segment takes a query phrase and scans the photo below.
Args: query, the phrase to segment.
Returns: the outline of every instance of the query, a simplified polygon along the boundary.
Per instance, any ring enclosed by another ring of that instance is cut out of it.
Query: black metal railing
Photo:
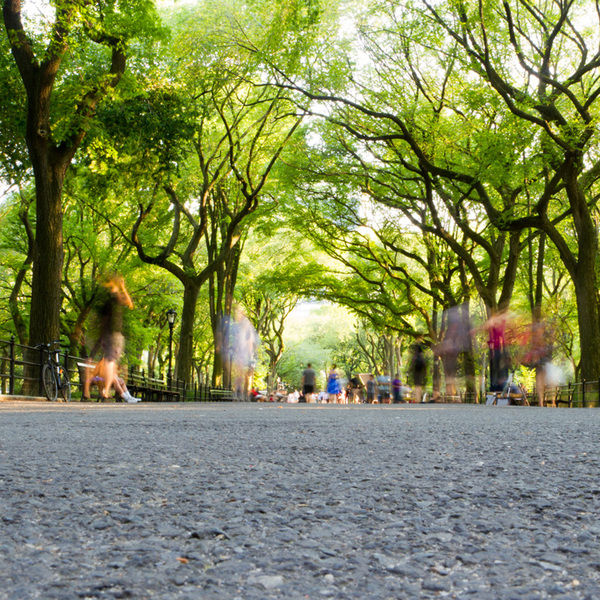
[[[32,347],[16,343],[14,336],[8,341],[0,339],[0,394],[7,396],[43,396],[42,368],[46,361],[46,349]],[[234,392],[229,389],[211,386],[198,382],[189,383],[183,380],[174,378],[170,381],[159,373],[148,373],[136,367],[130,367],[127,371],[126,383],[134,389],[139,388],[148,390],[147,399],[157,401],[206,402],[233,401],[237,399]],[[87,358],[69,355],[66,351],[60,354],[60,362],[69,373],[73,398],[78,400],[82,397],[87,368],[89,367]]]
[[[569,387],[572,397],[572,405],[578,407],[600,407],[600,380],[592,381],[584,381],[573,384],[569,383]]]
[[[44,393],[41,375],[43,366],[46,361],[47,348],[40,347],[36,348],[17,344],[13,336],[9,341],[0,340],[0,390],[3,395],[36,395],[40,396]],[[69,362],[65,356],[65,366]]]

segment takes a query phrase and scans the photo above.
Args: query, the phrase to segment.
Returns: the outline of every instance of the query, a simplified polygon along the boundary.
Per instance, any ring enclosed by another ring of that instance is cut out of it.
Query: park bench
[[[211,388],[209,394],[210,401],[219,402],[227,401],[232,402],[237,399],[235,392],[233,390],[220,388]]]
[[[145,402],[178,402],[181,397],[181,390],[176,386],[169,387],[168,382],[162,379],[146,375],[144,371],[140,372],[130,369],[127,381],[127,387],[132,395],[140,398]]]
[[[570,408],[573,403],[573,391],[570,387],[560,386],[548,386],[544,392],[544,402],[545,406],[550,406],[554,405],[556,406],[565,405]]]

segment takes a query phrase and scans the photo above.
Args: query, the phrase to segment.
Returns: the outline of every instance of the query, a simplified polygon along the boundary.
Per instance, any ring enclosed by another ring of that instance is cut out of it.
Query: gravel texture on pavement
[[[0,599],[102,599],[106,598],[215,599],[368,599],[439,598],[521,600],[600,599],[600,552],[599,410],[443,405],[341,406],[248,404],[102,405],[94,404],[0,403]]]

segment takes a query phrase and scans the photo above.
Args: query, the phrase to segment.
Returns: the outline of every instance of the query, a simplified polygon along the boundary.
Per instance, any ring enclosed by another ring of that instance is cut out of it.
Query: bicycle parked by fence
[[[48,400],[53,402],[57,400],[59,392],[64,401],[70,402],[71,398],[71,386],[69,376],[67,371],[60,363],[60,341],[58,340],[48,344],[41,344],[35,347],[45,349],[48,359],[42,368],[42,380],[45,394]]]

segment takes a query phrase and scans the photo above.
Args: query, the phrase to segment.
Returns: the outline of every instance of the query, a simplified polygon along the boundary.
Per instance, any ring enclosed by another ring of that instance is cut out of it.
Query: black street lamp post
[[[172,350],[173,332],[174,324],[177,314],[174,309],[169,309],[166,314],[169,326],[169,352],[168,375],[168,388],[170,392],[172,383]]]

